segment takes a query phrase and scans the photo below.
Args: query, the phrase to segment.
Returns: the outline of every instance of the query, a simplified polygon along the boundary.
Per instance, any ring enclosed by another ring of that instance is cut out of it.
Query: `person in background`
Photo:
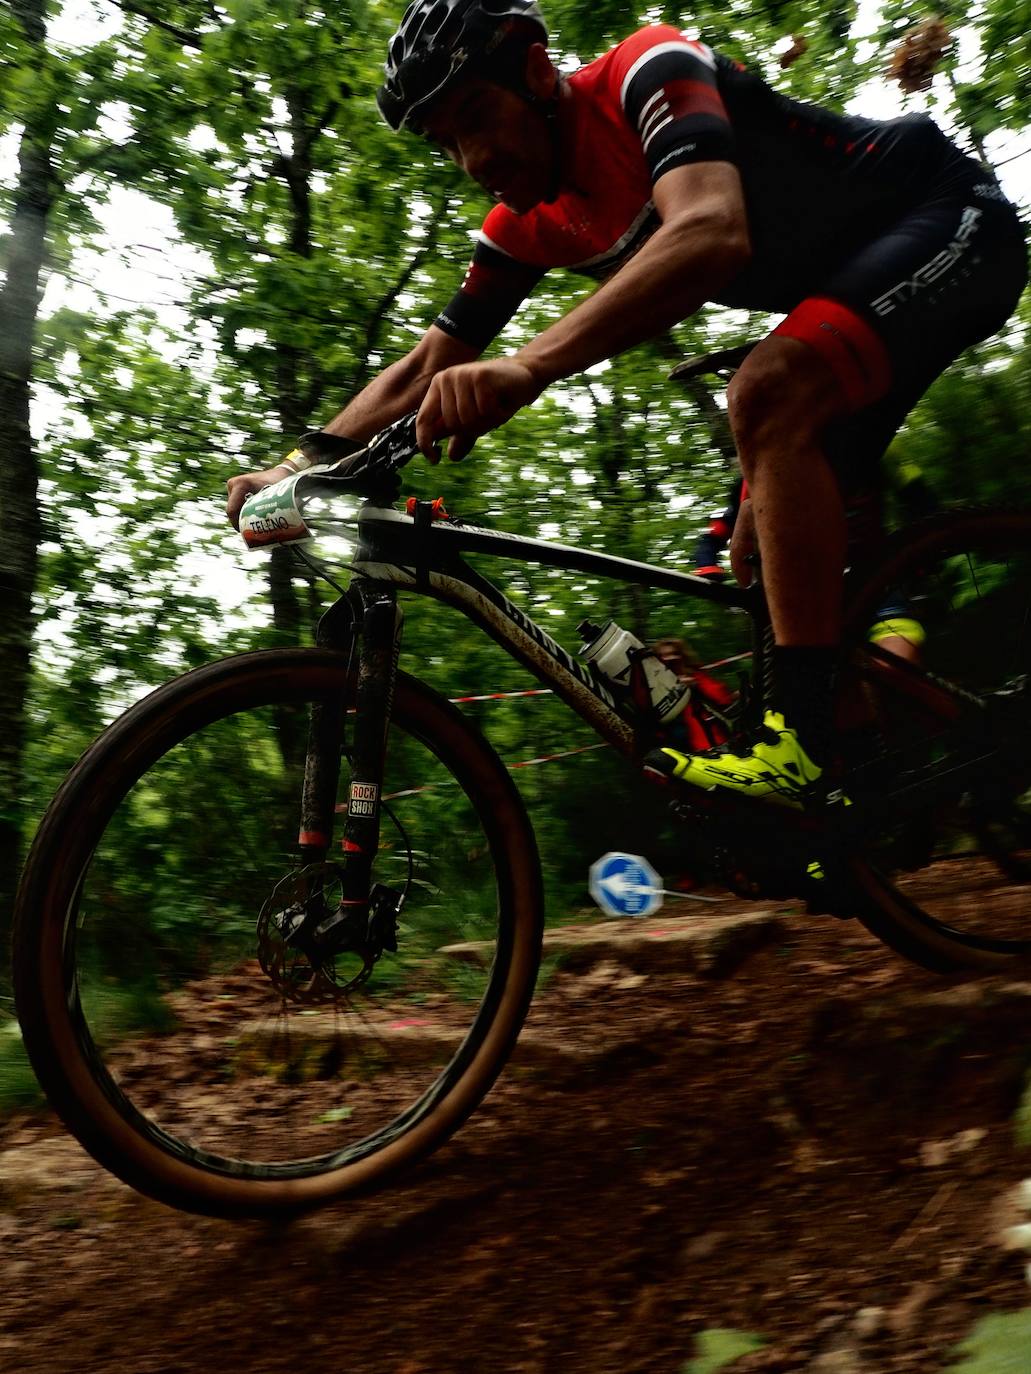
[[[703,670],[699,665],[697,656],[683,638],[667,637],[657,640],[651,648],[658,658],[675,672],[680,680],[691,685],[691,695],[683,713],[666,733],[671,744],[697,751],[709,749],[725,742],[729,736],[728,713],[737,695],[723,683]]]

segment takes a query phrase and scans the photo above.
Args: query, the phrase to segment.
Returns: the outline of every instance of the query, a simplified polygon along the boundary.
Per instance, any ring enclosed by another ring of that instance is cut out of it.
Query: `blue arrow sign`
[[[589,892],[596,903],[608,914],[614,916],[649,916],[661,907],[664,893],[660,877],[645,858],[621,852],[609,852],[591,866],[589,873]]]

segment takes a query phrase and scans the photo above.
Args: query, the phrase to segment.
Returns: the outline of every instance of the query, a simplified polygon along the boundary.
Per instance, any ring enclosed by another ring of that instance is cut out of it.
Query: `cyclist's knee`
[[[842,408],[843,402],[836,382],[823,361],[813,350],[793,339],[770,337],[758,346],[747,359],[730,383],[727,393],[728,416],[738,449],[746,461],[766,448],[789,442],[795,445],[819,438],[827,424]]]

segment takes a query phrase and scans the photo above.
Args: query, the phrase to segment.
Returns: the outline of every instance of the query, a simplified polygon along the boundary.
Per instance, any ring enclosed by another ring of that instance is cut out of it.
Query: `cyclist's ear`
[[[550,100],[554,94],[559,78],[558,72],[552,63],[544,45],[540,43],[534,43],[527,49],[526,60],[525,79],[527,88],[536,99],[543,101]]]

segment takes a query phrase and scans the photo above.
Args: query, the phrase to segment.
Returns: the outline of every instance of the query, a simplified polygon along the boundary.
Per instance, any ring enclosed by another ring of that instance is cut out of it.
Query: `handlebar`
[[[367,445],[312,474],[318,481],[338,486],[343,485],[358,495],[380,499],[395,500],[400,487],[396,474],[418,451],[415,438],[416,411],[412,411],[393,422],[372,438]],[[319,452],[318,431],[302,437],[298,445],[302,452],[324,464],[324,455]]]
[[[247,498],[240,512],[240,533],[249,547],[296,542],[311,537],[300,504],[299,489],[346,492],[384,505],[393,504],[400,491],[399,470],[416,454],[415,429],[416,411],[401,417],[381,431],[365,446],[354,451],[351,441],[314,430],[298,440],[298,450],[313,462],[313,466],[261,489]]]

